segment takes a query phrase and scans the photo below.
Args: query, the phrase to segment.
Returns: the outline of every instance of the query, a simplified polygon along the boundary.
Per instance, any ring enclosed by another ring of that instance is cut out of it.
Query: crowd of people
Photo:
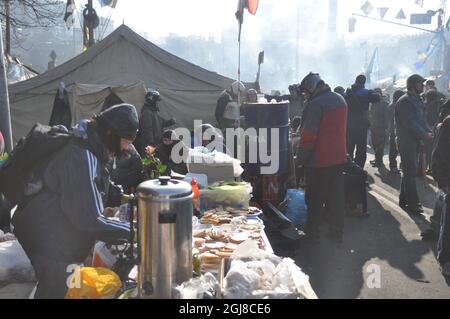
[[[450,275],[450,210],[448,193],[450,184],[450,100],[445,101],[445,96],[438,92],[433,82],[415,74],[408,78],[406,92],[399,90],[393,92],[392,101],[382,89],[367,90],[365,75],[358,75],[350,88],[337,87],[333,90],[318,73],[310,73],[297,85],[289,87],[291,131],[299,135],[298,147],[295,151],[296,172],[302,172],[309,217],[305,230],[308,240],[315,241],[320,237],[320,225],[323,218],[328,219],[329,229],[326,238],[339,243],[343,241],[345,213],[367,216],[367,208],[358,210],[359,199],[355,200],[355,195],[365,198],[367,174],[364,170],[367,157],[367,144],[369,132],[375,158],[370,164],[375,167],[382,167],[385,148],[389,147],[389,167],[392,174],[402,173],[398,205],[409,214],[423,214],[416,186],[416,177],[422,169],[433,176],[441,191],[441,201],[448,204],[433,216],[435,235],[439,236],[438,247],[438,258],[445,276]],[[146,95],[140,117],[134,106],[123,103],[108,108],[91,119],[82,121],[71,130],[77,142],[69,143],[48,160],[41,174],[41,189],[28,199],[25,205],[19,205],[12,221],[9,220],[11,204],[1,195],[0,228],[8,232],[12,222],[15,234],[30,259],[39,282],[36,296],[42,298],[63,298],[66,291],[67,265],[83,262],[97,240],[112,242],[128,240],[129,226],[103,217],[108,195],[114,184],[121,185],[126,193],[132,193],[146,177],[141,158],[153,154],[167,167],[166,173],[174,172],[187,174],[186,163],[175,163],[172,159],[172,149],[178,140],[171,128],[177,122],[173,119],[163,119],[158,104],[161,99],[159,92],[150,90]],[[238,100],[239,93],[247,103],[258,103],[258,90],[252,89],[246,90],[242,83],[236,82],[218,97],[215,114],[219,129],[236,128],[242,116]],[[212,124],[204,124],[193,134],[205,149],[213,142],[204,138],[205,130],[216,130]],[[0,156],[4,153],[3,139],[0,133]],[[216,134],[211,139],[222,138]]]
[[[313,241],[319,236],[318,225],[321,215],[326,214],[330,225],[328,237],[337,242],[342,241],[344,212],[348,205],[343,199],[350,200],[341,193],[343,189],[350,186],[345,181],[346,172],[343,174],[343,167],[358,167],[357,172],[363,171],[367,156],[367,143],[369,130],[375,159],[370,163],[375,167],[382,167],[385,147],[389,140],[389,167],[391,173],[396,174],[400,172],[397,161],[400,154],[401,181],[398,206],[412,216],[423,213],[416,185],[416,176],[423,174],[432,174],[440,189],[440,205],[431,219],[435,226],[432,230],[438,238],[438,258],[444,276],[450,276],[450,229],[448,197],[450,176],[450,136],[448,132],[450,100],[445,101],[444,96],[436,89],[434,81],[426,79],[416,74],[410,76],[407,80],[406,92],[398,90],[393,93],[392,103],[387,95],[379,88],[371,90],[365,88],[366,77],[358,74],[353,85],[347,91],[338,86],[333,93],[319,75],[311,73],[304,78],[299,88],[305,100],[299,131],[300,135],[299,151],[297,164],[306,167],[306,195],[309,217],[306,234]],[[365,183],[359,182],[359,188],[365,188]]]

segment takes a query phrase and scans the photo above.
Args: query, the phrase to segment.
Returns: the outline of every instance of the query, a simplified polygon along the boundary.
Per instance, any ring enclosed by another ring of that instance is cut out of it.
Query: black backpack
[[[12,205],[19,205],[19,208],[24,207],[31,196],[36,195],[43,187],[42,174],[51,157],[59,150],[69,143],[73,142],[77,142],[81,143],[82,139],[74,136],[67,128],[61,125],[57,126],[48,126],[37,123],[25,137],[21,138],[3,166],[0,167],[0,191]]]

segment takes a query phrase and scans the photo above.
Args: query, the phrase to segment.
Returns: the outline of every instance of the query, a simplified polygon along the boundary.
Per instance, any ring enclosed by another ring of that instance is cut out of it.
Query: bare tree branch
[[[56,25],[61,21],[64,14],[64,3],[58,0],[0,0],[0,15],[3,21],[6,16],[5,1],[10,1],[10,14],[11,24],[16,27],[48,27]]]

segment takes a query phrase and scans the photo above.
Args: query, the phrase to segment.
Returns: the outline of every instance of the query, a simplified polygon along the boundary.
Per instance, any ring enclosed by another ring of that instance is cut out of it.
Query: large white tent
[[[27,133],[36,122],[47,124],[51,114],[55,95],[61,82],[64,82],[69,91],[75,92],[74,86],[81,84],[86,85],[96,85],[104,87],[123,87],[135,83],[142,83],[148,88],[158,88],[163,99],[160,105],[161,110],[166,117],[174,117],[179,125],[192,129],[195,118],[215,124],[214,114],[216,102],[220,94],[224,89],[229,88],[233,80],[202,68],[186,61],[162,49],[138,35],[123,24],[107,37],[86,52],[51,70],[29,80],[10,85],[9,90],[10,95],[13,138],[15,142]],[[86,108],[90,107],[92,111],[73,109],[83,107],[83,104],[71,105],[74,123],[82,115],[91,114],[96,111],[101,103],[96,103],[97,107],[92,110],[92,105],[85,105]],[[141,95],[133,100],[143,99]]]

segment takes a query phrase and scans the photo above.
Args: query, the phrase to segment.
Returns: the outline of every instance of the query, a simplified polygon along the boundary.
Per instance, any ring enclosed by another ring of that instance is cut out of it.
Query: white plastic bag
[[[287,290],[296,293],[300,294],[308,299],[317,299],[316,295],[312,289],[309,282],[309,277],[301,271],[301,270],[295,263],[292,259],[288,258],[284,258],[280,264],[277,267],[275,271],[272,283],[272,287],[274,290],[277,289]]]
[[[18,283],[31,282],[36,281],[35,276],[34,270],[31,264],[29,259],[21,246],[17,240],[11,240],[0,243],[0,282],[14,283]]]
[[[178,286],[174,290],[174,299],[208,299],[219,298],[221,293],[219,284],[217,280],[213,274],[208,272],[198,278],[193,278],[185,282]]]
[[[230,269],[225,279],[224,299],[246,299],[252,296],[253,291],[258,290],[260,286],[260,275],[252,269],[247,268],[247,264],[242,261],[238,260],[233,260]]]

